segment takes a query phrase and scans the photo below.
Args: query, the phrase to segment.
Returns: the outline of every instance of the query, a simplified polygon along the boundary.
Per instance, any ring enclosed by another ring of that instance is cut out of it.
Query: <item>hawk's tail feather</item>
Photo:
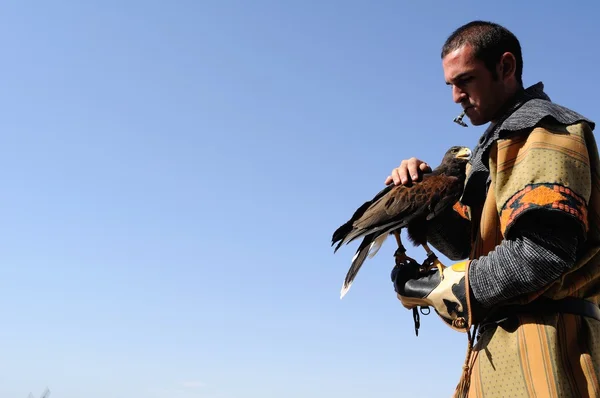
[[[351,232],[340,242],[339,246],[350,243],[356,239],[376,234],[378,235],[386,234],[395,229],[402,228],[407,225],[407,220],[394,220],[384,224],[374,227],[370,227],[361,229],[357,229]]]
[[[346,275],[340,294],[340,299],[342,299],[349,290],[355,278],[366,258],[369,252],[371,245],[375,239],[375,235],[369,235],[364,238],[356,252],[353,257],[351,265]]]
[[[384,233],[376,238],[371,244],[369,250],[368,254],[368,258],[373,258],[378,252],[388,237],[390,233]]]
[[[337,242],[339,242],[334,251],[334,254],[344,243],[348,243],[358,236],[348,237],[352,234],[354,227],[354,222],[361,218],[368,208],[390,191],[394,186],[392,183],[381,190],[370,200],[365,202],[357,209],[355,211],[350,219],[345,223],[336,229],[333,233],[331,247]],[[361,231],[359,235],[363,234],[368,231]]]

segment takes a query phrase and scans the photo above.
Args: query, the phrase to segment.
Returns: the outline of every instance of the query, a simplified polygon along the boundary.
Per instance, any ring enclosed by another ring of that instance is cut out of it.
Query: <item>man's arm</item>
[[[519,296],[538,291],[557,279],[575,264],[578,244],[583,240],[583,232],[577,221],[570,217],[556,212],[542,210],[523,215],[521,220],[513,227],[510,238],[506,239],[490,253],[470,262],[469,269],[469,285],[477,304],[483,308],[488,308]]]

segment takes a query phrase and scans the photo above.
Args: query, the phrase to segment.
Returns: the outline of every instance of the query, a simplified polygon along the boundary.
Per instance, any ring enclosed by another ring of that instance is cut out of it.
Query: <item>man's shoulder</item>
[[[586,123],[593,131],[595,124],[593,121],[568,107],[550,101],[550,100],[539,98],[535,98],[526,102],[508,117],[502,124],[499,129],[501,135],[506,135],[512,132],[520,132],[529,131],[539,126],[561,126],[565,127],[581,123]]]

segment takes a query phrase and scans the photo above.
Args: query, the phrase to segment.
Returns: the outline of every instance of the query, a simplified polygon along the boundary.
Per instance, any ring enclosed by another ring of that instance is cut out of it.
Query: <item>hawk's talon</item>
[[[436,260],[436,262],[435,266],[438,268],[441,280],[445,279],[444,278],[444,274],[443,271],[446,267],[438,260]]]
[[[430,252],[430,253],[426,259],[422,264],[424,268],[428,271],[435,267],[439,270],[440,274],[440,277],[443,281],[443,270],[447,267],[441,263],[435,254],[436,253]]]
[[[407,251],[403,248],[405,247],[398,247],[394,253],[393,256],[396,257],[404,257],[406,256],[405,252]]]

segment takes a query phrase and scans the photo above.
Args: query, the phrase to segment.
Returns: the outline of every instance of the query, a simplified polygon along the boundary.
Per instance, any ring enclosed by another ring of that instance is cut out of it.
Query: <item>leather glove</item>
[[[403,306],[409,309],[419,306],[431,306],[447,325],[456,331],[466,332],[473,323],[472,314],[469,301],[468,282],[468,269],[469,261],[460,262],[443,269],[442,275],[437,267],[429,268],[421,265],[410,259],[396,265],[391,276],[398,299],[402,302]]]
[[[405,300],[400,296],[398,294],[398,285],[406,283],[406,281],[419,278],[427,273],[424,267],[413,259],[409,257],[404,257],[402,260],[396,259],[396,264],[391,273],[391,279],[394,284],[394,289],[403,306],[409,310],[418,306],[428,306],[428,304],[412,304],[410,299]]]

